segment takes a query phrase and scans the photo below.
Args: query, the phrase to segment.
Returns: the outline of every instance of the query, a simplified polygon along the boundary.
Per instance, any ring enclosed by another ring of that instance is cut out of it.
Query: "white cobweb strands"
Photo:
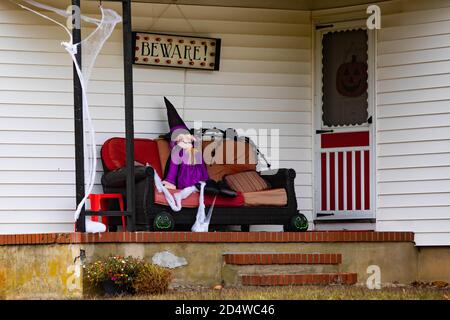
[[[104,44],[111,35],[117,24],[122,21],[121,17],[113,10],[100,7],[102,16],[101,20],[91,18],[81,15],[81,20],[97,25],[96,29],[82,41],[74,44],[70,29],[63,24],[49,17],[42,13],[21,4],[17,4],[21,7],[55,23],[65,29],[69,36],[69,41],[60,43],[70,55],[75,65],[82,89],[83,111],[83,122],[85,130],[84,135],[85,173],[86,180],[85,194],[82,200],[77,206],[74,216],[76,222],[89,194],[92,192],[94,186],[96,173],[97,155],[95,135],[95,131],[90,113],[88,99],[87,95],[89,80],[97,58]],[[66,18],[71,16],[71,14],[63,10],[39,3],[33,0],[22,0],[26,3],[46,11],[51,11]],[[86,219],[86,232],[100,232],[105,231],[106,227],[105,225]],[[81,45],[82,55],[82,67],[77,63],[76,55]]]
[[[97,29],[91,33],[88,37],[81,41],[82,49],[82,71],[84,79],[85,85],[87,86],[89,82],[92,71],[94,67],[95,62],[100,52],[106,41],[112,34],[117,24],[122,21],[121,17],[114,11],[110,9],[105,9],[101,8],[102,15],[102,19],[103,20],[99,21]],[[76,44],[77,48],[80,44]]]
[[[82,60],[82,68],[81,72],[77,67],[77,72],[81,82],[83,98],[83,119],[85,131],[84,138],[85,158],[86,162],[85,166],[87,170],[85,170],[86,176],[86,187],[85,196],[79,204],[75,213],[75,220],[78,219],[81,210],[86,200],[88,195],[92,192],[95,182],[97,159],[97,155],[95,133],[95,129],[91,118],[87,95],[90,78],[97,58],[102,48],[106,41],[111,35],[117,23],[121,22],[121,17],[113,10],[101,8],[102,15],[102,19],[95,30],[87,37],[79,43],[74,45],[75,52],[78,52],[81,44]],[[74,53],[69,52],[75,62],[76,64],[76,58]],[[85,230],[88,231],[87,227],[88,223]]]

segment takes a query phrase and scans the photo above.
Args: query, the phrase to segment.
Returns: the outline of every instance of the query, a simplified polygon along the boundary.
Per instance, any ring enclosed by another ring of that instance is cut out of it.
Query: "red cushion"
[[[233,197],[227,197],[217,196],[215,204],[216,207],[239,207],[244,205],[244,198],[242,193],[238,192],[236,197],[232,198]],[[182,200],[182,207],[189,208],[197,208],[199,203],[199,192],[194,192],[187,198]],[[163,193],[158,193],[155,187],[155,203],[162,205],[168,205],[168,204]],[[208,206],[212,205],[215,196],[209,194],[205,194],[205,205]],[[168,190],[173,194],[178,192],[181,190]]]
[[[126,142],[125,138],[119,138],[115,137],[107,140],[103,145],[101,152],[101,156],[106,169],[110,171],[125,167],[126,161],[126,155],[125,148]],[[162,172],[157,143],[153,140],[149,139],[141,139],[137,138],[134,139],[135,161],[144,164],[149,163],[160,176],[162,176]]]

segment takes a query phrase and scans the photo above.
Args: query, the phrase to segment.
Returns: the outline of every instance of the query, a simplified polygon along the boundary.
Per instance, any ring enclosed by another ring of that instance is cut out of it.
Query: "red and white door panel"
[[[370,135],[369,131],[359,131],[355,132],[328,133],[320,135],[320,203],[317,217],[339,216],[349,218],[371,215],[371,162]]]

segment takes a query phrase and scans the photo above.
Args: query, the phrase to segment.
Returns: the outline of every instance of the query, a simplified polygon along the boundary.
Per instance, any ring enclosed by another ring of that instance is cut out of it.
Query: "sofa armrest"
[[[146,167],[140,166],[135,168],[135,211],[136,225],[139,230],[147,230],[149,225],[148,215],[154,203],[154,169],[149,166]],[[126,169],[123,168],[118,170],[112,171],[104,174],[101,181],[104,193],[120,193],[123,195],[126,203],[127,192],[126,187]]]
[[[294,169],[280,169],[276,170],[268,170],[260,172],[260,176],[268,182],[272,187],[273,188],[287,188],[290,184],[294,185],[294,180],[296,176],[296,173]]]
[[[116,170],[106,173],[102,176],[101,181],[103,187],[126,187],[127,172],[126,168],[121,168]],[[145,166],[136,166],[135,169],[135,183],[139,182],[147,177],[153,178],[154,173],[154,169],[149,166],[143,167]]]
[[[272,188],[285,188],[287,195],[287,206],[293,210],[297,210],[297,201],[295,191],[295,181],[296,173],[294,169],[279,169],[277,170],[269,170],[260,172],[261,177],[266,180],[270,184]]]
[[[276,170],[269,170],[260,172],[261,177],[271,184],[272,188],[285,188],[288,200],[287,206],[293,210],[297,210],[297,198],[295,194],[295,184],[294,180],[295,180],[296,173],[294,169],[280,169]]]

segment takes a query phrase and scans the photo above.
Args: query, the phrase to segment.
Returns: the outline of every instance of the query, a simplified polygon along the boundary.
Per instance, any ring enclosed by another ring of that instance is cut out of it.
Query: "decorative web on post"
[[[93,188],[96,172],[97,156],[95,136],[95,131],[90,113],[87,94],[90,77],[97,57],[106,41],[111,35],[116,25],[122,21],[122,17],[113,10],[104,8],[100,5],[101,15],[100,20],[81,15],[80,18],[84,21],[96,25],[96,29],[79,43],[73,43],[72,32],[68,27],[54,19],[44,14],[22,4],[16,3],[21,7],[57,24],[65,30],[69,37],[69,41],[60,43],[70,55],[75,65],[82,89],[83,106],[84,138],[85,170],[85,195],[81,202],[77,204],[77,208],[74,215],[75,221],[78,219],[80,212]],[[33,0],[23,0],[23,2],[46,11],[50,11],[66,18],[72,17],[72,9],[70,12],[39,3]],[[94,222],[87,218],[86,221],[86,232],[102,232],[106,230],[106,226],[101,223]],[[82,67],[77,62],[76,55],[81,45],[82,51]]]

